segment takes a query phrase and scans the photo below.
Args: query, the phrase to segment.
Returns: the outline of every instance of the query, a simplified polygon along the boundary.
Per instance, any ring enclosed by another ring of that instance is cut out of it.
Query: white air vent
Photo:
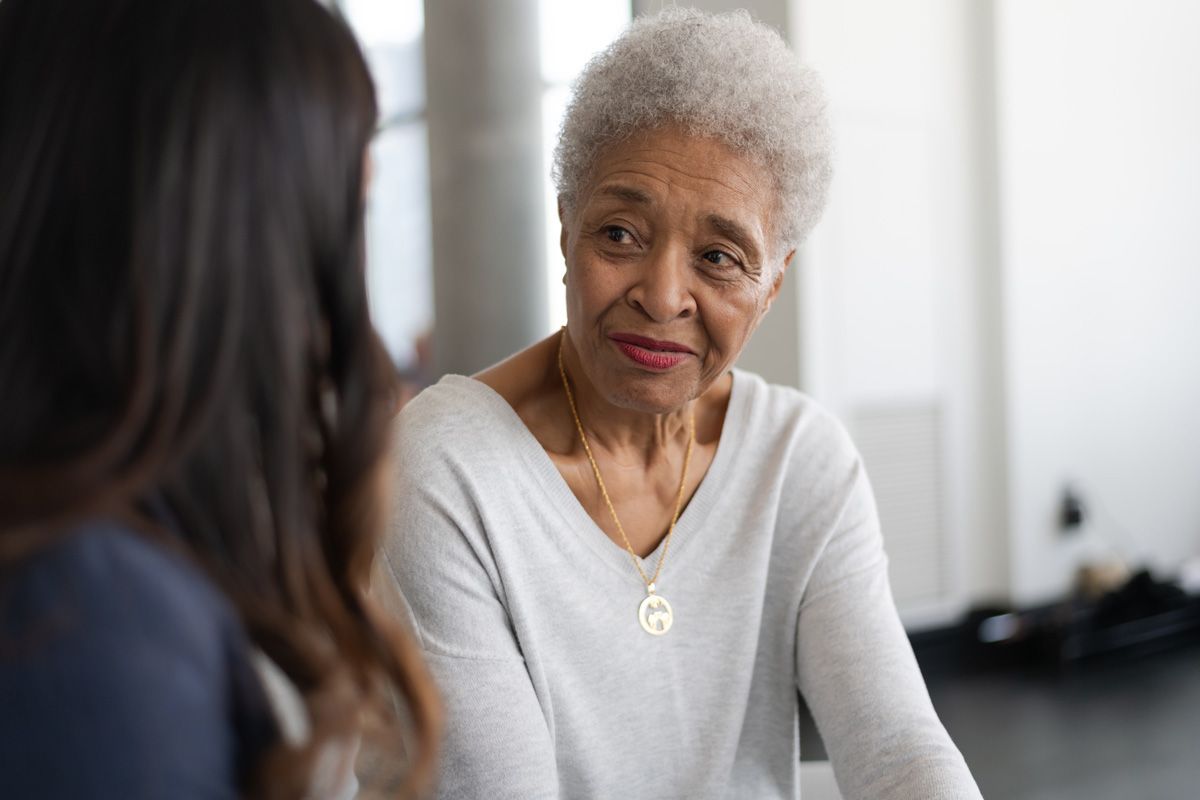
[[[901,406],[878,406],[859,409],[855,416],[855,439],[863,458],[876,497],[886,550],[890,561],[889,575],[895,600],[900,608],[941,601],[947,594],[947,562],[942,511],[943,507],[939,408],[934,402]]]

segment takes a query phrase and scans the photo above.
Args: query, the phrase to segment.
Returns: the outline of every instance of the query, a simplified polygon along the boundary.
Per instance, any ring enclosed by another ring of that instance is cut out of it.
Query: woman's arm
[[[101,522],[91,525],[3,577],[0,607],[0,773],[4,796],[39,798],[119,797],[131,800],[169,797],[184,800],[239,798],[239,783],[252,760],[275,734],[268,709],[260,704],[240,628],[232,612],[197,573],[127,530]]]
[[[384,550],[383,581],[372,589],[392,613],[412,623],[445,704],[446,728],[440,755],[436,798],[557,799],[559,792],[553,742],[547,719],[533,685],[503,599],[498,573],[491,556],[482,516],[460,471],[447,462],[445,454],[407,447],[402,440],[397,461],[401,466],[394,493],[395,513]]]
[[[797,637],[798,686],[812,711],[831,758],[845,800],[883,800],[887,798],[921,798],[925,800],[979,800],[980,793],[966,765],[934,711],[910,645],[897,614],[887,578],[887,561],[870,486],[858,465],[838,526],[819,557],[800,608]]]

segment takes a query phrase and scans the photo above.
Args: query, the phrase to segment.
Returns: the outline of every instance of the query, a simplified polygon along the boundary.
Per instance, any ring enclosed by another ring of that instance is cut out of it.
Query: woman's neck
[[[700,402],[695,398],[679,407],[659,414],[618,405],[604,396],[587,377],[569,340],[564,338],[562,345],[562,364],[578,416],[578,421],[593,450],[602,450],[618,465],[633,467],[639,465],[650,467],[664,459],[670,460],[669,451],[686,447],[689,436],[689,421]]]
[[[667,413],[657,414],[619,406],[603,397],[587,379],[569,342],[564,343],[558,332],[512,357],[474,376],[505,399],[552,457],[579,458],[586,467],[586,457],[568,404],[557,364],[558,348],[564,344],[564,365],[582,425],[591,445],[600,449],[605,459],[632,466],[656,462],[669,452],[680,457],[686,444],[688,419],[695,412],[697,447],[715,447],[722,428],[732,380],[727,374],[701,397]]]

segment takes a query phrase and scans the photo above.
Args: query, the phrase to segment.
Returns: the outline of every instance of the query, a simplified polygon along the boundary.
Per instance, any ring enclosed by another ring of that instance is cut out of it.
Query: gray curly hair
[[[779,217],[772,244],[777,254],[787,253],[801,243],[821,216],[832,174],[832,141],[824,91],[818,75],[799,61],[778,32],[742,11],[713,15],[689,8],[668,7],[656,15],[639,18],[605,50],[593,57],[575,83],[554,154],[553,179],[566,218],[573,216],[580,193],[602,151],[638,133],[674,122],[688,135],[715,139],[765,168],[774,178]]]

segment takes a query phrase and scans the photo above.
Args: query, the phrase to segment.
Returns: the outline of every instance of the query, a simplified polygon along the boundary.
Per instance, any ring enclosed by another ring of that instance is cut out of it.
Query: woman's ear
[[[796,251],[794,249],[785,256],[782,264],[779,268],[765,306],[764,310],[764,314],[771,306],[780,293],[784,280],[785,275]]]

